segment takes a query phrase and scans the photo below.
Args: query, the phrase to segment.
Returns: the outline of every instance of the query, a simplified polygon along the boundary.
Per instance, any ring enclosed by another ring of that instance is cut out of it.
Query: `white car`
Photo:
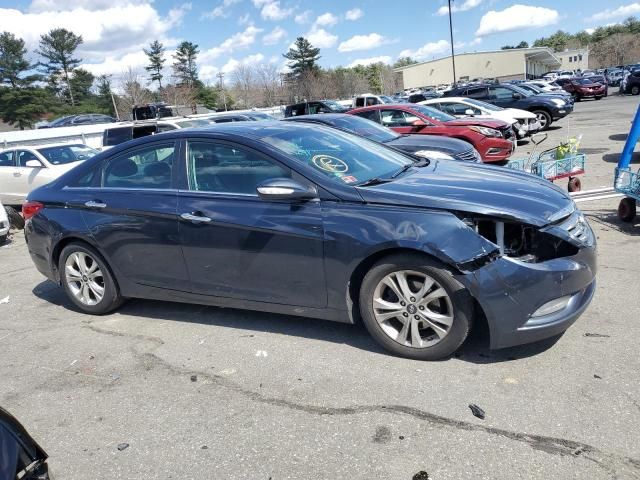
[[[482,119],[496,119],[501,120],[512,125],[518,139],[520,139],[537,132],[541,127],[536,115],[531,112],[525,110],[509,108],[503,108],[484,102],[475,99],[463,97],[443,97],[419,102],[419,104],[427,105],[431,106],[456,117],[461,118],[469,116]]]
[[[7,213],[1,201],[0,204],[0,246],[6,242],[10,227],[10,223],[8,218]]]
[[[54,180],[83,161],[99,153],[97,150],[82,144],[56,144],[52,145],[46,145],[15,147],[0,151],[0,201],[8,205],[21,205],[25,200],[29,192]]]

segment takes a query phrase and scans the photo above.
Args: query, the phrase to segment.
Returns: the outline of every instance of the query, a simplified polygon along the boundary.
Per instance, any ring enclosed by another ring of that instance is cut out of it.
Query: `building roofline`
[[[537,52],[548,51],[552,56],[555,52],[549,47],[530,47],[528,48],[500,49],[498,50],[489,50],[469,52],[460,53],[455,55],[457,57],[468,55],[474,55],[492,53],[503,53],[517,51],[533,52]],[[451,58],[451,55],[447,55],[447,56],[436,58],[429,60],[393,69],[394,72],[400,72],[408,68],[431,63],[442,60],[446,59]]]

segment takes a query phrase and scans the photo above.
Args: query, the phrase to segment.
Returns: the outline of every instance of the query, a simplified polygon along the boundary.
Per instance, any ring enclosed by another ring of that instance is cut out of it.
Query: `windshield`
[[[329,107],[330,110],[335,111],[344,111],[345,107],[337,102],[333,101],[323,101],[324,104]]]
[[[525,97],[529,97],[535,94],[532,93],[532,92],[514,85],[512,85],[512,89],[517,92],[521,94]]]
[[[180,121],[175,122],[177,126],[181,128],[198,127],[208,126],[212,124],[212,122],[206,119],[194,119],[190,120]]]
[[[84,145],[66,145],[63,146],[40,148],[36,150],[45,157],[50,164],[55,165],[61,165],[86,160],[94,156],[100,152]]]
[[[276,131],[259,139],[300,162],[310,166],[316,171],[326,176],[336,183],[351,184],[356,185],[374,178],[382,178],[389,177],[406,165],[414,163],[410,158],[394,150],[358,136],[324,127],[313,126],[313,128],[271,129]]]
[[[48,124],[51,126],[55,126],[60,125],[69,121],[74,117],[72,116],[67,116],[56,119]]]
[[[544,92],[539,86],[531,84],[526,84],[528,85],[521,85],[520,88],[524,88],[534,92],[537,93],[542,93]]]
[[[380,98],[383,102],[383,103],[387,104],[394,103],[394,99],[391,97],[383,95],[381,95]]]
[[[251,118],[251,119],[256,121],[269,120],[275,120],[275,117],[265,113],[253,112],[247,115]]]
[[[336,118],[332,118],[327,121],[323,119],[324,123],[328,123],[335,127],[364,137],[377,142],[385,143],[400,137],[400,135],[389,129],[373,121],[354,115],[344,115]]]
[[[589,85],[594,83],[590,80],[586,78],[582,79],[575,79],[574,81],[579,84],[584,85]]]
[[[474,99],[467,98],[466,100],[465,98],[465,103],[479,107],[479,108],[491,111],[501,111],[505,109],[501,107],[500,107],[484,102]]]
[[[455,117],[434,108],[423,105],[412,105],[411,109],[422,114],[423,115],[428,117],[434,119],[445,122],[457,119]]]

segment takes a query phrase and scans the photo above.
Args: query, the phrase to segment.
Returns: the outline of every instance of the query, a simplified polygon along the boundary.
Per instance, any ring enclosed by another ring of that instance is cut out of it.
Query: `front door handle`
[[[14,172],[13,175],[14,177],[18,177],[22,176],[22,173],[18,171]]]
[[[205,216],[199,215],[195,215],[191,213],[184,213],[179,216],[183,219],[196,223],[206,223],[211,222],[211,218]]]
[[[89,208],[95,208],[102,209],[107,207],[106,203],[103,203],[99,201],[86,201],[84,205]]]

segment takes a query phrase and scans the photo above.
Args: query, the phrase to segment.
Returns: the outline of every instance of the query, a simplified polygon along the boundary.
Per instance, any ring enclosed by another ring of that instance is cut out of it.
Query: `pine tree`
[[[198,83],[198,76],[196,60],[199,51],[197,45],[187,41],[183,41],[178,46],[174,55],[174,62],[173,67],[174,73],[179,85],[193,87]]]
[[[29,63],[25,58],[27,51],[25,47],[25,42],[20,38],[16,38],[11,32],[2,32],[0,35],[0,84],[7,84],[13,88],[17,88],[30,79],[22,79],[20,76],[30,69]]]
[[[289,60],[288,65],[291,70],[292,76],[297,78],[302,74],[306,72],[315,71],[319,69],[317,62],[321,58],[319,54],[320,50],[321,49],[313,47],[309,41],[303,37],[298,37],[295,42],[293,47],[291,47],[287,53],[283,54],[284,57]]]
[[[157,81],[160,91],[162,88],[162,77],[163,79],[162,71],[165,61],[164,55],[165,51],[163,44],[156,40],[155,40],[150,44],[149,49],[143,49],[149,60],[149,65],[144,68],[150,73],[149,81],[153,82]]]
[[[69,93],[71,104],[76,105],[70,80],[71,73],[83,60],[73,57],[78,46],[83,43],[83,38],[63,28],[50,30],[47,34],[42,35],[40,39],[38,53],[47,61],[40,64],[48,74],[57,74],[62,73]]]

